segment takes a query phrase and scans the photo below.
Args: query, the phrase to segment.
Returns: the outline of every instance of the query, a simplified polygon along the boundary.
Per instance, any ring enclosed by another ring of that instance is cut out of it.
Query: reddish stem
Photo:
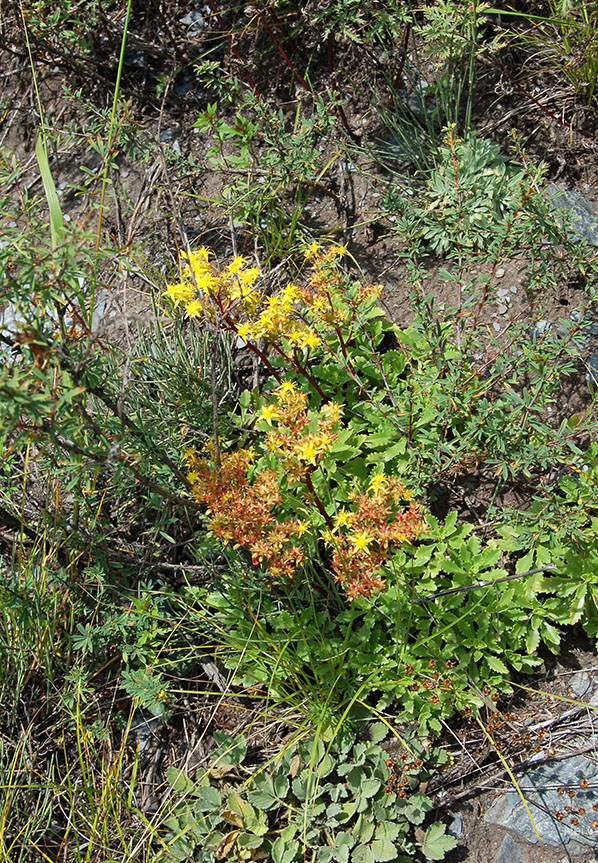
[[[544,105],[522,86],[517,81],[509,72],[502,62],[495,57],[491,57],[491,62],[495,64],[518,90],[527,97],[547,116],[556,122],[558,126],[568,128],[570,131],[575,132],[581,136],[591,140],[597,140],[596,135],[570,123],[565,123],[554,113],[544,106]]]
[[[403,41],[403,52],[399,66],[392,85],[393,91],[394,93],[398,88],[399,82],[401,81],[405,63],[410,35],[412,27],[412,23],[407,23],[405,30]]]
[[[273,43],[286,64],[300,84],[313,94],[314,94],[313,88],[311,86],[303,77],[296,68],[286,53],[263,14],[261,10],[257,9],[257,15]]]
[[[332,520],[326,511],[322,502],[315,490],[311,478],[311,474],[315,468],[311,467],[306,469],[305,482],[309,491],[312,495],[317,508],[323,517],[329,529],[332,530],[334,527]]]

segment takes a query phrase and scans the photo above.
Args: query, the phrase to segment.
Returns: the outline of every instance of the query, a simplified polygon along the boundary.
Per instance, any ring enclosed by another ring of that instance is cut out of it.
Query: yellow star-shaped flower
[[[353,546],[354,550],[359,551],[364,551],[368,552],[369,545],[373,542],[373,538],[368,535],[364,532],[352,535],[349,538]]]

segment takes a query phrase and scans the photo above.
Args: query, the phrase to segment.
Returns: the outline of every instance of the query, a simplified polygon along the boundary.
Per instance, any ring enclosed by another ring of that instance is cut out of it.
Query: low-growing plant
[[[402,863],[412,860],[418,846],[427,860],[441,860],[457,843],[440,822],[429,825],[420,844],[414,840],[413,827],[421,825],[432,808],[432,802],[418,787],[447,757],[439,751],[425,752],[415,739],[406,743],[400,755],[392,757],[379,745],[389,732],[386,724],[376,723],[370,728],[370,740],[360,741],[346,724],[335,736],[307,738],[286,748],[283,753],[248,778],[242,786],[228,780],[218,783],[214,776],[222,776],[227,762],[233,772],[236,761],[230,762],[225,750],[199,780],[193,780],[173,768],[167,776],[181,799],[163,825],[169,831],[162,834],[166,848],[158,858],[208,863],[225,855],[231,859],[251,859],[258,854],[275,863],[291,863],[306,859],[361,863],[392,860]]]
[[[455,126],[445,129],[446,137],[434,156],[434,164],[415,205],[410,198],[405,198],[402,205],[403,211],[408,209],[418,225],[422,237],[434,253],[442,254],[459,251],[463,253],[486,249],[504,230],[510,219],[525,204],[533,184],[538,184],[541,179],[541,168],[533,178],[524,166],[513,166],[501,153],[498,144],[479,138],[472,132],[462,139],[455,134]]]

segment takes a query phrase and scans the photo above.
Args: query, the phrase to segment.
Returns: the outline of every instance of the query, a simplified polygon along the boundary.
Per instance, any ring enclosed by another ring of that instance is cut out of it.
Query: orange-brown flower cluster
[[[231,453],[222,453],[220,472],[209,458],[203,458],[193,451],[187,451],[186,458],[190,470],[188,475],[195,500],[206,508],[212,533],[224,543],[229,543],[235,548],[248,548],[253,564],[264,566],[273,578],[292,577],[304,558],[303,550],[295,540],[306,532],[307,527],[304,523],[293,520],[279,520],[272,511],[282,501],[277,473],[268,469],[257,473],[252,483],[248,475],[254,456],[251,450],[241,449]]]
[[[425,518],[419,506],[411,500],[411,494],[397,478],[375,473],[371,478],[367,492],[354,495],[352,509],[341,509],[336,515],[334,529],[326,533],[324,538],[332,547],[332,567],[336,581],[341,583],[351,600],[361,595],[368,596],[384,587],[381,568],[391,557],[393,551],[403,543],[420,537],[426,530]]]

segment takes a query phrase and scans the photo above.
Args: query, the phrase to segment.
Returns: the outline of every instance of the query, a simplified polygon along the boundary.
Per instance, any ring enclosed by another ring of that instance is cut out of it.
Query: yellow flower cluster
[[[336,263],[347,251],[341,246],[333,246],[323,249],[315,242],[306,248],[305,257],[312,266],[306,286],[288,285],[278,293],[270,296],[255,287],[259,274],[258,268],[250,266],[244,258],[237,257],[220,271],[216,271],[206,247],[180,254],[180,281],[168,285],[165,294],[176,306],[182,305],[187,317],[217,320],[223,328],[236,334],[252,347],[263,340],[270,345],[279,344],[288,357],[295,351],[309,351],[317,349],[331,337],[340,337],[341,330],[345,341],[351,340],[359,306],[379,294],[380,286],[352,284],[336,268]]]
[[[167,286],[165,294],[176,306],[183,305],[187,317],[198,318],[207,317],[213,321],[217,313],[226,314],[232,308],[238,307],[246,315],[253,315],[262,297],[254,288],[260,272],[256,267],[250,267],[245,259],[237,255],[222,271],[216,272],[209,260],[210,252],[204,246],[194,251],[182,252],[180,256],[180,280]]]
[[[297,286],[290,284],[278,294],[262,300],[263,309],[253,319],[240,325],[237,331],[239,336],[246,341],[257,341],[263,339],[270,343],[275,343],[284,338],[294,347],[305,348],[315,348],[320,344],[320,340],[316,333],[305,324],[297,314],[297,308],[302,298],[302,292]]]
[[[268,451],[282,457],[287,475],[300,479],[306,465],[317,466],[318,460],[327,452],[338,435],[336,430],[342,418],[342,408],[334,402],[324,404],[318,413],[307,412],[308,396],[297,389],[291,381],[285,381],[275,393],[274,402],[262,407],[261,418],[268,426],[265,437],[265,444]]]

